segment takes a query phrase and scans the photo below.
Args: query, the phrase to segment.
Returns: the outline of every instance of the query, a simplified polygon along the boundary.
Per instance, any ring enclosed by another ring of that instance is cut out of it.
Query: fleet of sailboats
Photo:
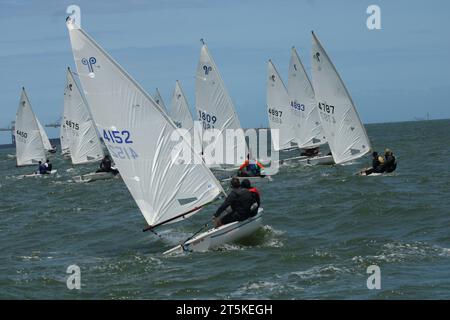
[[[126,185],[149,226],[145,229],[153,230],[157,227],[185,219],[200,211],[202,207],[213,201],[224,192],[220,183],[203,161],[184,162],[179,153],[175,154],[171,151],[177,148],[178,143],[182,143],[185,150],[193,147],[185,140],[175,141],[170,138],[177,126],[162,107],[116,62],[88,35],[68,18],[67,24],[75,62],[83,89],[97,127],[104,137],[105,144],[114,160]],[[232,235],[244,236],[236,225],[233,230],[214,228],[207,232],[201,242],[205,243],[209,241],[212,247],[221,238],[225,239]],[[188,250],[206,250],[193,244],[183,243],[182,248]],[[83,61],[95,58],[97,68],[87,68]],[[244,225],[251,224],[258,227],[261,220],[261,213],[257,219]],[[193,152],[194,157],[201,157]]]
[[[68,67],[64,95],[64,108],[60,131],[61,154],[70,158],[73,165],[97,162],[105,156],[101,139],[120,172],[124,182],[140,210],[147,224],[146,231],[189,218],[226,193],[211,169],[223,168],[226,163],[216,161],[214,154],[205,151],[214,150],[227,129],[242,129],[235,107],[212,56],[203,40],[195,80],[195,118],[191,114],[188,102],[180,83],[176,81],[169,108],[166,107],[158,88],[153,98],[80,27],[68,18],[67,25],[81,91],[72,72]],[[351,162],[364,156],[371,150],[370,141],[349,93],[337,71],[316,35],[312,32],[312,66],[311,81],[296,49],[292,46],[287,87],[271,59],[267,64],[266,94],[269,128],[279,130],[279,138],[272,141],[274,151],[286,151],[296,149],[308,150],[329,145],[331,155],[298,156],[287,160],[313,164],[342,164]],[[15,135],[17,166],[35,165],[46,160],[46,153],[55,151],[34,112],[23,87],[16,116]],[[165,253],[207,250],[251,234],[261,226],[263,208],[251,219],[221,226],[196,234]],[[103,179],[102,174],[93,173],[79,177],[80,182]],[[181,154],[181,150],[189,150],[197,161],[186,162]],[[233,163],[234,167],[252,154],[244,139],[245,155]],[[178,142],[172,139],[174,132],[184,132],[185,138]],[[219,135],[210,141],[203,139],[212,131]],[[233,140],[235,151],[237,156],[238,144]],[[195,119],[201,124],[197,129]]]

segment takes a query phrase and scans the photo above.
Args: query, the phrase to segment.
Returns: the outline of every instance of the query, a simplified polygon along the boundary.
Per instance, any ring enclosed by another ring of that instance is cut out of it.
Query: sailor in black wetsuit
[[[46,169],[46,173],[49,174],[51,173],[52,169],[52,165],[49,160],[48,158],[45,163],[44,164],[44,165]]]
[[[97,173],[102,172],[112,172],[115,176],[118,172],[118,170],[112,168],[112,163],[111,159],[109,155],[105,155],[105,156],[101,161],[100,165],[100,169],[96,171]]]
[[[373,158],[372,163],[372,167],[369,169],[365,170],[365,174],[368,175],[372,174],[373,173],[380,173],[384,172],[384,163],[385,161],[383,157],[378,155],[378,152],[374,151],[372,154]]]
[[[216,227],[236,221],[242,221],[247,219],[253,215],[252,208],[253,204],[256,202],[253,194],[247,189],[240,187],[240,181],[236,178],[232,178],[231,183],[232,190],[231,192],[220,207],[217,210],[213,218],[215,226]]]
[[[304,149],[304,150],[301,154],[301,156],[313,157],[318,155],[319,153],[319,147],[314,147],[316,148]]]
[[[397,164],[396,158],[395,157],[390,149],[386,149],[385,152],[385,162],[384,166],[385,172],[390,173],[396,170]]]

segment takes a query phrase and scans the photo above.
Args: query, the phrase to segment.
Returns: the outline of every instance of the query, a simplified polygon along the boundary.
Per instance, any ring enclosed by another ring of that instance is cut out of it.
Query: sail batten
[[[318,39],[314,33],[312,33],[312,75],[315,92],[316,100],[323,129],[332,153],[335,163],[339,164],[357,159],[363,156],[369,152],[371,148],[369,139],[364,126],[361,121],[355,105],[349,93],[335,67]]]
[[[223,190],[220,184],[210,171],[202,162],[198,155],[193,152],[190,144],[182,139],[178,141],[172,140],[172,135],[178,128],[166,113],[143,88],[89,36],[81,29],[76,27],[69,21],[68,26],[73,53],[79,77],[94,120],[116,165],[126,185],[148,224],[152,226],[170,222],[172,218],[195,208],[200,207],[216,198]],[[187,163],[172,153],[178,146],[191,151],[195,158],[195,163]],[[182,205],[178,200],[187,196],[196,197],[195,201]]]

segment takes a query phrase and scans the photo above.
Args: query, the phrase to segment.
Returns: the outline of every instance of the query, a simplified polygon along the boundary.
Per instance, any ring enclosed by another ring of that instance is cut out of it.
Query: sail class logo
[[[320,54],[321,53],[317,52],[313,55],[313,59],[314,57],[319,63],[320,61]]]
[[[87,66],[90,73],[93,73],[93,65],[96,64],[97,61],[95,57],[91,57],[88,59],[84,58],[81,60],[82,64]]]
[[[205,73],[205,75],[208,75],[210,71],[211,72],[212,71],[212,67],[210,66],[205,65],[204,64],[203,69]]]

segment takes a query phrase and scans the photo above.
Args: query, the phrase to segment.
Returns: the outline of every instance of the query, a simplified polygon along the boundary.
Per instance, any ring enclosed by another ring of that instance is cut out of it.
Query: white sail
[[[36,116],[36,120],[41,134],[44,147],[45,150],[48,151],[53,150],[53,148],[45,131],[43,127],[37,117]]]
[[[174,90],[171,101],[171,108],[169,112],[170,117],[174,122],[178,128],[183,128],[187,130],[191,130],[194,126],[193,119],[190,112],[187,100],[180,85],[179,81],[176,81],[175,89]]]
[[[199,61],[196,74],[196,117],[202,124],[204,132],[212,129],[216,129],[221,133],[215,141],[224,140],[223,136],[226,129],[241,129],[241,125],[230,96],[221,77],[218,69],[206,45],[202,44]],[[208,158],[209,154],[205,154],[205,161],[209,164],[213,164],[214,160]],[[204,141],[205,144],[210,144],[215,147],[219,145],[209,141]],[[236,155],[238,150],[237,143],[234,144],[234,154]]]
[[[165,111],[167,111],[167,109],[163,99],[160,93],[158,88],[157,87],[155,93],[154,98],[155,102]]]
[[[266,90],[267,109],[269,121],[269,125],[271,129],[279,130],[279,141],[273,140],[273,148],[277,151],[293,147],[293,143],[295,138],[295,118],[292,117],[289,97],[288,92],[279,74],[271,60],[268,60]]]
[[[300,59],[296,49],[293,47],[291,51],[291,57],[289,67],[288,90],[290,98],[290,106],[291,114],[294,118],[296,123],[295,130],[295,141],[300,148],[312,148],[326,143],[326,139],[323,132],[312,84]]]
[[[15,131],[16,155],[17,166],[35,165],[39,161],[45,162],[45,150],[41,134],[38,123],[24,88],[23,87],[17,113],[16,112]]]
[[[67,133],[66,126],[64,122],[64,116],[62,117],[60,128],[60,135],[61,153],[63,155],[69,155],[70,153],[70,152]]]
[[[98,161],[104,157],[103,149],[94,123],[91,117],[87,104],[86,104],[70,69],[68,69],[66,79],[66,85],[64,93],[64,111],[63,122],[65,126],[65,130],[71,159],[73,164],[80,164]]]
[[[368,153],[371,149],[370,142],[364,127],[360,119],[355,106],[343,82],[320,42],[312,32],[312,75],[315,94],[322,126],[336,164],[347,162],[361,157]]]
[[[210,171],[202,162],[198,155],[193,152],[189,143],[183,140],[174,141],[171,136],[177,129],[174,123],[161,107],[89,36],[69,19],[67,24],[69,31],[73,54],[81,84],[97,127],[103,136],[106,145],[125,183],[147,222],[151,226],[172,222],[185,217],[198,211],[199,207],[215,199],[223,190],[220,184]],[[196,163],[179,163],[179,152],[172,152],[179,146],[190,149],[195,158]]]
[[[201,154],[201,139],[199,130],[194,130],[194,123],[188,104],[187,99],[181,87],[180,81],[176,81],[175,89],[174,90],[171,101],[171,107],[169,113],[169,115],[174,122],[177,127],[187,130],[186,137],[190,142],[197,154]]]

